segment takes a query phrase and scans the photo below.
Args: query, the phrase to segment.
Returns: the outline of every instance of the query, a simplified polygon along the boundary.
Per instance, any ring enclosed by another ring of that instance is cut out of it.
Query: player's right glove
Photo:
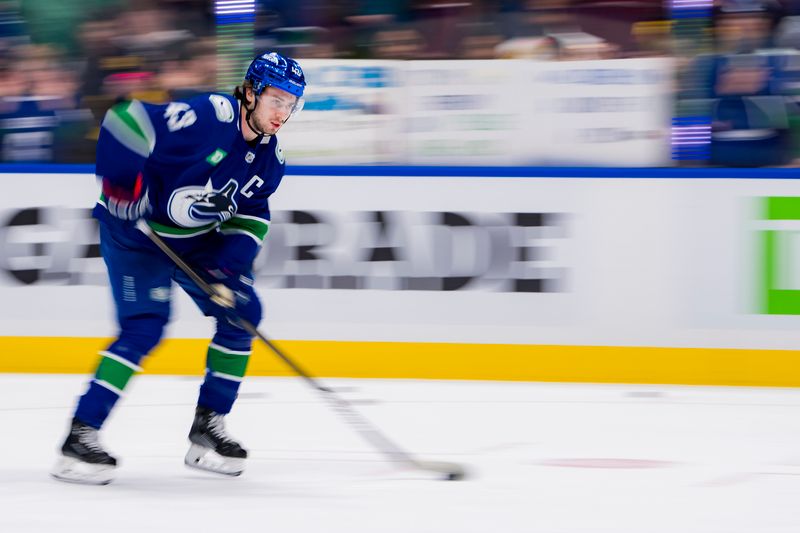
[[[239,304],[247,304],[250,298],[248,288],[253,286],[254,280],[247,275],[235,273],[227,268],[217,265],[205,268],[206,275],[214,281],[210,284],[215,293],[210,299],[214,303],[226,309],[233,309]]]
[[[143,178],[140,172],[136,178],[132,191],[113,184],[108,180],[104,178],[102,182],[102,189],[106,202],[106,206],[109,213],[115,217],[124,220],[135,220],[145,215],[150,209],[149,199],[147,190],[143,185]]]
[[[216,283],[211,285],[211,287],[215,293],[210,299],[214,303],[224,308],[231,309],[235,308],[236,304],[236,295],[234,291],[222,283]]]

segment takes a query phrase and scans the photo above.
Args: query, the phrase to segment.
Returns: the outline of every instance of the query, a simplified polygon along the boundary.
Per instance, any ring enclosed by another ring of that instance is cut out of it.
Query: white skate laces
[[[77,431],[78,442],[85,447],[89,451],[103,453],[104,451],[99,442],[98,430],[89,426],[80,426]]]
[[[225,429],[224,415],[218,414],[214,414],[209,418],[208,429],[210,433],[222,441],[229,443],[234,443],[235,441],[228,436]]]

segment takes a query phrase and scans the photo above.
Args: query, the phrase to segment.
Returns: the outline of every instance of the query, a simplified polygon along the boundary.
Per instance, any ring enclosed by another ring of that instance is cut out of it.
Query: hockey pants
[[[247,332],[231,323],[224,314],[171,260],[155,247],[143,246],[120,232],[112,231],[101,223],[100,228],[101,251],[107,267],[119,326],[119,336],[103,353],[93,379],[78,403],[74,417],[93,427],[100,429],[134,372],[141,370],[139,363],[160,341],[169,318],[173,280],[187,293],[205,315],[216,317],[216,332],[208,348],[205,377],[200,389],[198,404],[222,414],[228,413],[233,405],[251,353],[252,338]],[[262,313],[260,301],[252,286],[244,285],[238,288],[246,297],[237,302],[236,314],[257,326]]]

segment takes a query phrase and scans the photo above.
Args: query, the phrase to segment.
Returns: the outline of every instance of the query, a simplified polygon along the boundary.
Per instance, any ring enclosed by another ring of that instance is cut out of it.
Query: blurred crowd
[[[231,80],[219,74],[228,70],[241,77],[242,65],[224,65],[231,39],[239,39],[245,58],[256,50],[275,49],[297,58],[364,59],[528,59],[561,61],[666,56],[678,58],[677,115],[707,117],[710,128],[738,142],[737,129],[779,130],[777,142],[770,134],[754,165],[791,164],[800,155],[794,95],[800,92],[800,78],[795,83],[793,71],[800,71],[800,0],[717,0],[712,11],[687,18],[676,17],[669,3],[651,0],[255,0],[254,13],[241,34],[223,32],[212,0],[0,0],[0,162],[92,162],[99,123],[106,109],[118,99],[134,97],[159,102],[209,90],[232,91]],[[715,164],[749,164],[713,149],[695,158]],[[757,127],[745,122],[758,115]]]

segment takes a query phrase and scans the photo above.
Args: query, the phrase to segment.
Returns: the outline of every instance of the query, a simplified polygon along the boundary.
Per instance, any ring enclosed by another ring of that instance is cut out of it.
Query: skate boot
[[[74,418],[71,424],[70,431],[61,449],[62,456],[51,473],[53,477],[61,481],[86,484],[105,485],[112,481],[117,462],[115,458],[111,456],[103,449],[98,440],[98,430]]]
[[[191,445],[185,457],[185,464],[190,467],[231,476],[238,476],[243,472],[247,451],[227,435],[224,425],[224,416],[207,408],[198,406],[195,413],[194,421],[189,434]]]

